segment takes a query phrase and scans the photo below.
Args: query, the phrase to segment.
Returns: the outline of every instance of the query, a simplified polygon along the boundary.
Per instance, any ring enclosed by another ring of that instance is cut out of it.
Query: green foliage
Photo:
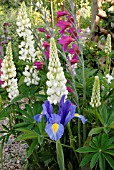
[[[113,145],[114,147],[114,137],[110,138],[109,139],[107,134],[101,134],[99,135],[95,137],[94,136],[92,140],[89,145],[89,146],[79,148],[78,150],[77,148],[77,152],[84,153],[88,153],[83,159],[80,164],[81,168],[82,167],[88,163],[89,162],[90,162],[90,166],[92,170],[94,167],[94,166],[100,167],[100,170],[106,169],[105,168],[105,162],[106,160],[113,170],[114,164],[112,156],[113,158],[114,156],[114,149],[110,150],[110,147],[114,148]],[[99,162],[99,166],[98,165]]]

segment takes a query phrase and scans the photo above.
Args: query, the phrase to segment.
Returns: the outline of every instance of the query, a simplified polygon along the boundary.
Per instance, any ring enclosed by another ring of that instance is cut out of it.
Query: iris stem
[[[56,143],[56,141],[53,141],[47,138],[44,138],[44,139],[54,143]],[[71,148],[71,146],[67,145],[61,143],[62,146],[66,147]]]
[[[79,164],[80,161],[79,160],[78,155],[75,149],[75,144],[73,138],[72,132],[70,126],[70,122],[68,122],[67,126],[69,133],[70,145],[73,151],[78,162]]]

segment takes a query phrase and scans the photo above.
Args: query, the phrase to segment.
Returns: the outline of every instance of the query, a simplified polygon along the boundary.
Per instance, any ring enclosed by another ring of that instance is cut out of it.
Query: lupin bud
[[[105,47],[106,59],[106,64],[105,71],[105,75],[109,73],[110,71],[110,66],[111,60],[110,56],[111,50],[111,36],[112,35],[108,34],[106,43]]]
[[[90,105],[93,107],[97,107],[101,105],[100,98],[100,86],[99,77],[97,76],[95,76],[95,79],[92,91],[92,95]]]
[[[50,41],[50,53],[49,64],[48,68],[49,72],[47,74],[48,81],[46,83],[48,87],[47,91],[48,97],[49,95],[48,99],[52,105],[52,103],[56,104],[59,103],[61,98],[63,94],[66,94],[67,96],[68,92],[66,86],[66,82],[67,82],[65,77],[64,74],[62,66],[61,68],[61,63],[60,63],[58,55],[57,50],[56,44],[54,38],[51,38]]]

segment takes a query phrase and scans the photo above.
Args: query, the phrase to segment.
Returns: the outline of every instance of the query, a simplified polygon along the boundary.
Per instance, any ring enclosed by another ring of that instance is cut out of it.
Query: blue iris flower
[[[38,114],[34,116],[34,120],[38,122],[41,122],[41,119],[43,115],[46,119],[47,124],[46,125],[45,130],[48,135],[50,138],[51,139],[56,141],[60,139],[62,136],[64,132],[64,127],[72,118],[76,117],[80,118],[83,124],[87,121],[86,120],[84,116],[82,115],[78,115],[80,114],[75,113],[76,107],[76,105],[73,105],[70,100],[66,100],[65,102],[65,96],[64,94],[61,98],[59,106],[58,114],[52,113],[53,109],[53,108],[49,101],[47,100],[45,101],[43,105],[42,104],[43,109],[41,114]]]

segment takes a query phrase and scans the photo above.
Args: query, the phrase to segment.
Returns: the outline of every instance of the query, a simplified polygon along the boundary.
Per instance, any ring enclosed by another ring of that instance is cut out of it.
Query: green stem
[[[72,132],[70,126],[70,122],[68,122],[67,126],[69,133],[70,141],[70,145],[73,151],[78,162],[79,163],[80,162],[77,154],[75,148],[75,144],[73,138]]]
[[[51,13],[52,23],[52,27],[54,30],[54,21],[53,8],[53,4],[52,0],[51,1]]]

